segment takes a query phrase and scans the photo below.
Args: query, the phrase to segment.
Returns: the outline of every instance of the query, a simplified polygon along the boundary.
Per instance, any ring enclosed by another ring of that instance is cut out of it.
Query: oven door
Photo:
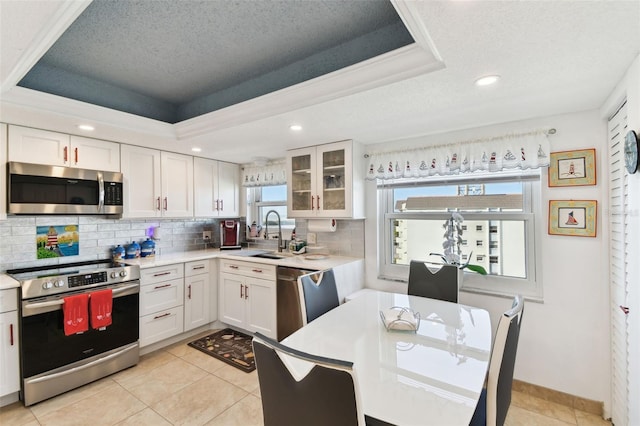
[[[91,291],[111,288],[113,292],[112,317],[112,324],[103,330],[90,329],[83,333],[65,336],[63,325],[63,312],[62,307],[64,298],[87,290],[71,292],[43,298],[24,300],[21,305],[21,353],[22,375],[24,379],[96,356],[138,341],[139,337],[139,281],[131,281],[122,284],[92,288]]]

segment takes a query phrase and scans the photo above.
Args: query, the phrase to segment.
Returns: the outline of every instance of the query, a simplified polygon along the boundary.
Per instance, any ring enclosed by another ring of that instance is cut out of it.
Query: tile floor
[[[144,356],[138,365],[88,385],[26,408],[19,402],[0,409],[0,425],[14,426],[59,425],[137,425],[207,425],[211,426],[234,425],[262,425],[262,412],[256,371],[248,374],[190,347],[185,344],[196,337]],[[597,416],[514,391],[510,410],[506,422],[507,426],[556,425],[611,425]]]

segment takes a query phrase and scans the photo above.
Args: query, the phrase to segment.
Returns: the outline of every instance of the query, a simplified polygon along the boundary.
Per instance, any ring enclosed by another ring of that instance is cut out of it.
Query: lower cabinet
[[[177,264],[141,270],[140,305],[140,346],[143,347],[184,332],[184,263]]]
[[[259,332],[269,337],[277,338],[276,303],[276,291],[275,266],[238,261],[232,261],[221,259],[219,287],[219,320],[225,323],[252,332]]]
[[[210,307],[210,289],[211,285],[210,270],[210,260],[206,260],[190,262],[185,263],[184,296],[184,331],[188,331],[197,327],[205,325],[211,322]]]
[[[0,389],[0,397],[16,392],[20,390],[20,380],[19,345],[18,338],[19,334],[18,325],[17,298],[17,289],[7,289],[5,290],[0,290]]]

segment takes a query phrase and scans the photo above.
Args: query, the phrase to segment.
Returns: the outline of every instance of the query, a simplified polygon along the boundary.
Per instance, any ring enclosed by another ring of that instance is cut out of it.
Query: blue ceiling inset
[[[266,0],[262,1],[192,0],[94,0],[21,81],[20,86],[90,103],[170,123],[175,123],[270,93],[329,73],[413,43],[412,39],[389,0],[346,1],[342,0]]]

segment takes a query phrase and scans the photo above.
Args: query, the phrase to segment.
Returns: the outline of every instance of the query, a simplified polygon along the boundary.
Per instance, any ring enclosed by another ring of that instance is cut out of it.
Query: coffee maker
[[[220,238],[221,244],[220,249],[241,249],[240,238],[240,222],[237,220],[222,220],[220,223]]]

